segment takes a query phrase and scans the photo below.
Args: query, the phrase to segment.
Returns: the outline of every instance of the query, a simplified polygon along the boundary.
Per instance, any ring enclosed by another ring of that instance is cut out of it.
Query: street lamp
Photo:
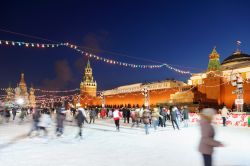
[[[235,100],[235,104],[237,107],[237,112],[242,112],[243,110],[243,106],[244,102],[243,97],[243,81],[242,77],[240,73],[236,73],[236,74],[232,76],[231,81],[232,79],[231,85],[232,83],[232,86],[236,87],[236,91],[235,89],[232,93],[237,95],[237,98]]]
[[[105,102],[104,93],[102,92],[101,91],[100,96],[102,104],[102,108],[106,107],[105,106]]]
[[[149,106],[149,91],[147,86],[145,86],[144,88],[143,86],[142,93],[144,96],[144,104],[147,109]]]

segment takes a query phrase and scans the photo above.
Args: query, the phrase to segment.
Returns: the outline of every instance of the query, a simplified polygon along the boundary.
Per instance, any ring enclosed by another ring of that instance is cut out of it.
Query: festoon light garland
[[[134,68],[149,69],[155,69],[165,67],[176,72],[183,74],[193,74],[189,71],[186,71],[178,69],[170,65],[165,63],[160,65],[151,65],[135,64],[118,61],[111,59],[101,57],[94,54],[89,53],[84,51],[78,46],[73,44],[67,43],[44,43],[40,43],[22,42],[16,41],[0,40],[0,45],[15,46],[22,46],[28,48],[53,48],[61,46],[65,46],[71,49],[73,49],[83,55],[96,60],[102,61],[108,64],[112,64],[121,66]]]

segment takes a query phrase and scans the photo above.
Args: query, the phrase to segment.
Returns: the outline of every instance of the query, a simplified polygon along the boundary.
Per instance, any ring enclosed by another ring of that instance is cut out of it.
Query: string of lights
[[[0,40],[0,45],[11,46],[21,46],[29,48],[29,47],[32,48],[32,47],[35,48],[52,48],[62,46],[64,46],[64,43],[56,44],[58,43],[37,43],[16,41],[2,40]]]
[[[51,90],[38,89],[34,89],[34,90],[37,91],[39,91],[43,93],[68,93],[78,91],[81,89],[77,88],[76,89],[66,90],[60,90],[62,91],[58,90],[55,91]]]
[[[185,71],[185,70],[178,69],[170,65],[165,63],[160,65],[151,65],[135,64],[118,61],[112,59],[106,58],[89,53],[84,51],[78,46],[73,44],[67,43],[37,43],[14,41],[4,40],[0,40],[0,45],[13,46],[22,46],[28,48],[53,48],[58,47],[60,46],[65,47],[65,46],[76,51],[89,58],[104,62],[108,64],[112,64],[121,66],[133,68],[150,69],[156,69],[160,68],[165,67],[178,73],[183,74],[193,74],[189,71]]]

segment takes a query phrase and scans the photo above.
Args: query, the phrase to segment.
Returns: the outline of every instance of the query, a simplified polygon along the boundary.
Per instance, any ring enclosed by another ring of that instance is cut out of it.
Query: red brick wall
[[[144,103],[144,97],[142,93],[140,92],[136,92],[132,93],[126,93],[122,94],[112,95],[105,96],[105,104],[108,105],[126,105],[130,104],[131,106],[136,105],[142,106]],[[177,92],[177,89],[175,88],[171,88],[173,89],[154,90],[149,92],[150,101],[149,99],[150,105],[157,105],[155,104],[160,103],[167,102],[170,98],[170,94]]]

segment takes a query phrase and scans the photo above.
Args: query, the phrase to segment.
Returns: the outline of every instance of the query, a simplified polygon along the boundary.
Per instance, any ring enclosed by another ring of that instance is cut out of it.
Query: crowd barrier
[[[229,115],[228,116],[228,117],[226,121],[226,124],[230,126],[237,126],[248,127],[249,125],[250,115],[244,114],[231,114]],[[200,118],[199,114],[195,113],[189,113],[189,118],[191,123],[198,123]],[[213,123],[220,125],[222,125],[223,124],[221,114],[216,114],[214,119]]]

